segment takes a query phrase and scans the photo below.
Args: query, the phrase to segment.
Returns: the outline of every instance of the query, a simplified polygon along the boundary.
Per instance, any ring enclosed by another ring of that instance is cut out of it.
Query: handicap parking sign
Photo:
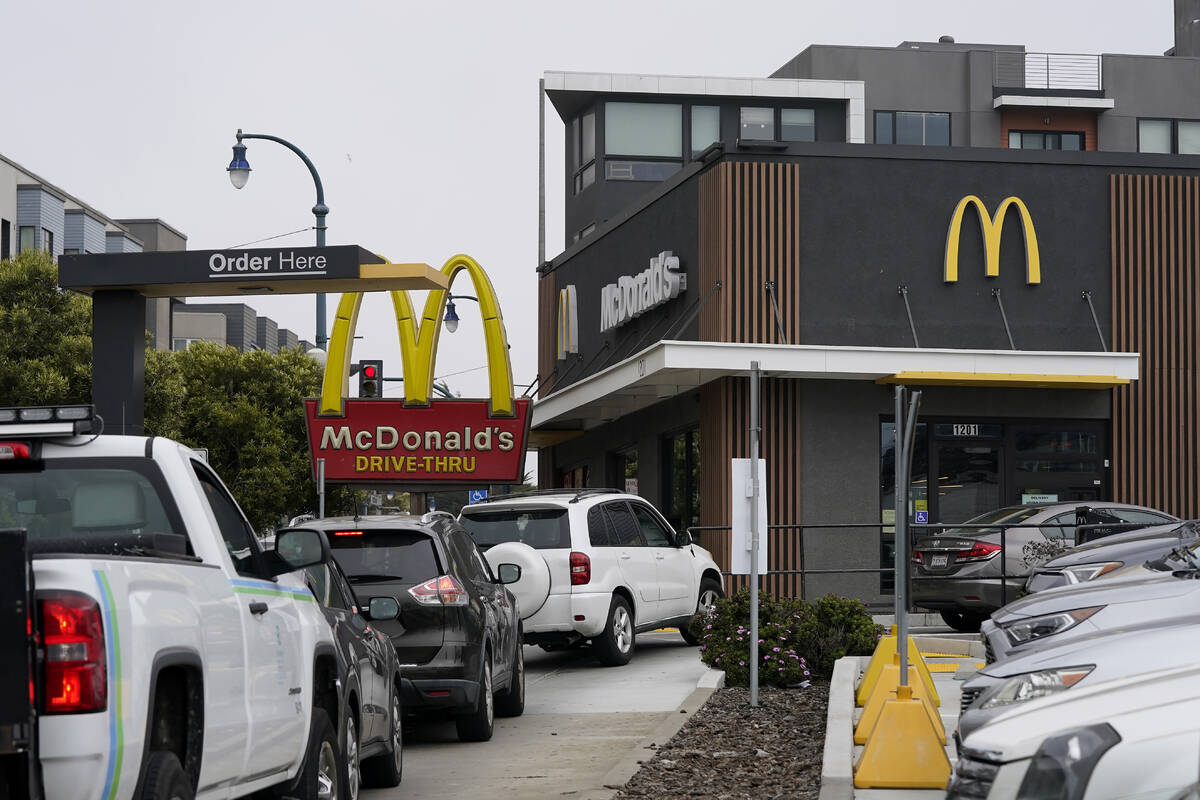
[[[488,493],[486,489],[473,489],[468,491],[468,503],[471,504],[481,502],[486,499]]]
[[[928,524],[928,511],[915,511],[915,522],[919,524]]]

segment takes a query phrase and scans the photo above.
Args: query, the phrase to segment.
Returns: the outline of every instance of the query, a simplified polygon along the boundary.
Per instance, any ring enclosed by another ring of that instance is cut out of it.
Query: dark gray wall
[[[1174,0],[1174,56],[1179,57],[1193,57],[1200,56],[1200,9],[1200,0]]]
[[[257,315],[253,308],[241,303],[197,303],[188,305],[188,310],[195,312],[220,312],[226,316],[226,344],[247,352],[256,348],[258,339]]]
[[[1200,118],[1200,59],[1180,56],[1170,58],[1132,55],[1104,55],[1103,70],[1106,96],[1116,99],[1116,107],[1098,116],[1098,139],[1102,150],[1137,152],[1137,119],[1146,117],[1193,119]],[[1200,31],[1200,22],[1189,30]]]
[[[802,468],[796,489],[801,494],[802,523],[870,523],[880,520],[880,423],[894,414],[893,387],[864,382],[810,380],[802,382],[799,407]],[[983,419],[1109,419],[1111,415],[1111,392],[1105,391],[995,389],[972,389],[924,386],[919,414],[924,420],[940,417]],[[814,530],[805,534],[808,568],[878,568],[881,536],[877,528]],[[877,602],[889,599],[878,595],[878,575],[865,573],[857,575],[813,576],[807,579],[806,594],[811,597],[833,592]]]
[[[539,486],[552,487],[556,485],[554,478],[557,470],[574,469],[586,465],[589,469],[591,487],[607,487],[623,489],[623,484],[613,486],[612,457],[618,452],[635,446],[638,452],[639,494],[661,509],[664,497],[661,438],[674,432],[699,425],[700,393],[692,391],[679,395],[640,412],[627,415],[553,448],[539,451]]]

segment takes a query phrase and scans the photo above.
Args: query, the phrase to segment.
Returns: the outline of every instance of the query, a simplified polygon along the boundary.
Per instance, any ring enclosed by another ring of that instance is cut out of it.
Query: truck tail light
[[[30,448],[27,442],[7,441],[0,441],[0,461],[28,461],[31,457]]]
[[[467,606],[469,602],[468,593],[454,576],[443,575],[412,587],[407,591],[419,604],[430,606],[450,606],[454,607]]]
[[[591,571],[590,558],[587,554],[579,552],[571,552],[569,558],[571,585],[584,585],[589,583],[591,578]]]
[[[39,594],[42,628],[43,674],[42,711],[48,714],[104,711],[107,706],[107,682],[103,623],[98,603],[86,595],[70,592]]]

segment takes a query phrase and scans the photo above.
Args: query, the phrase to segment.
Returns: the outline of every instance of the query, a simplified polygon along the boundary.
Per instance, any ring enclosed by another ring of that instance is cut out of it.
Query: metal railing
[[[993,57],[993,86],[997,88],[1046,90],[1057,89],[1072,91],[1099,91],[1103,90],[1102,57],[1098,55],[1049,53],[1031,53],[1011,51],[996,51]]]
[[[806,601],[809,576],[870,574],[894,576],[895,567],[837,567],[809,568],[806,546],[811,542],[811,533],[815,528],[838,532],[851,529],[875,531],[881,536],[895,526],[885,523],[810,523],[806,524],[777,524],[768,526],[769,557],[788,546],[790,537],[798,568],[770,569],[760,575],[760,583],[769,582],[772,576],[797,576],[798,590],[794,595]],[[1083,538],[1081,531],[1106,531],[1114,533],[1148,526],[1134,523],[1099,523],[1076,525],[1049,525],[1045,523],[991,524],[936,523],[920,524],[910,522],[908,526],[914,539],[944,534],[948,531],[963,531],[962,538],[971,538],[973,529],[1000,533],[1000,548],[995,557],[1000,560],[1000,575],[969,575],[972,580],[1000,582],[1001,606],[1016,598],[1020,590],[1010,587],[1009,580],[1026,578],[1039,564],[1033,564],[1023,572],[1010,572],[1008,565],[1008,532],[1013,529],[1030,528],[1037,529],[1071,527],[1076,529],[1075,540],[1063,540],[1064,551]],[[713,553],[720,566],[722,556],[732,552],[731,526],[691,526],[686,529],[693,540]],[[938,575],[915,569],[918,565],[909,561],[909,580],[916,578],[924,581],[961,580],[964,576],[957,573]],[[728,589],[731,584],[748,583],[750,576],[721,570]],[[721,531],[730,536],[717,536]],[[949,533],[950,538],[959,534]],[[880,590],[880,596],[888,596]]]

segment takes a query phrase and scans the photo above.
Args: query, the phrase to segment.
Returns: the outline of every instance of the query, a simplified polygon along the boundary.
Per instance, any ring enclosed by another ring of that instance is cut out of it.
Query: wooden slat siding
[[[555,271],[539,275],[538,290],[538,299],[539,329],[541,333],[538,349],[538,374],[542,379],[538,389],[538,397],[545,397],[552,389],[557,379],[549,377],[556,365],[558,320],[557,315],[558,285]]]
[[[1113,390],[1113,498],[1154,506],[1186,518],[1200,517],[1200,461],[1195,444],[1200,438],[1200,356],[1197,339],[1200,273],[1200,178],[1166,175],[1114,175],[1110,180],[1113,350],[1141,352],[1140,379],[1129,386]]]
[[[701,526],[729,526],[731,518],[732,486],[730,459],[749,457],[749,378],[724,378],[702,387],[700,431],[702,454],[701,492]],[[768,498],[768,520],[771,525],[793,525],[799,518],[798,485],[800,474],[799,422],[797,413],[798,385],[795,380],[764,378],[761,387],[761,417],[763,428],[760,450],[768,465],[767,483],[763,488]],[[799,569],[801,564],[798,530],[776,529],[769,532],[767,540],[769,566],[771,570]],[[731,530],[702,531],[698,538],[702,545],[711,551],[722,570],[727,571],[731,563]],[[801,581],[799,575],[767,575],[759,586],[777,597],[799,597]],[[749,585],[748,576],[729,576],[725,588],[731,592]]]

